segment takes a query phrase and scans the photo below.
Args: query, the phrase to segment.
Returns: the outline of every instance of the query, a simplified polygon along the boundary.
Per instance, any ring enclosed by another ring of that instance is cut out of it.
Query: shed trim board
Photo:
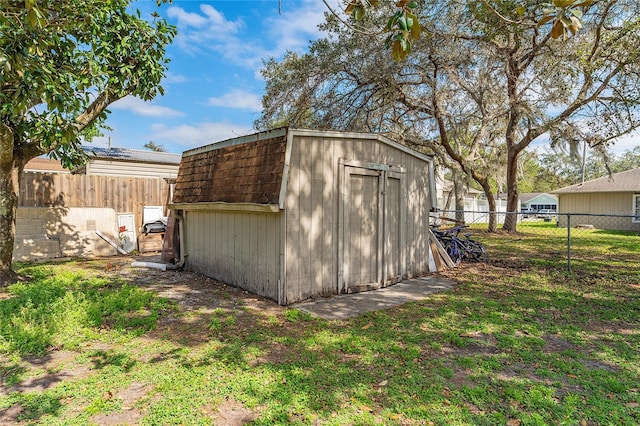
[[[261,212],[270,213],[276,213],[280,212],[280,206],[273,204],[243,203],[211,202],[207,202],[203,203],[174,203],[169,205],[169,209],[176,209],[189,211],[190,210],[229,211]]]
[[[286,142],[285,158],[284,163],[282,180],[279,197],[279,205],[280,209],[284,209],[285,199],[290,166],[292,146],[293,144],[293,132],[288,132]]]

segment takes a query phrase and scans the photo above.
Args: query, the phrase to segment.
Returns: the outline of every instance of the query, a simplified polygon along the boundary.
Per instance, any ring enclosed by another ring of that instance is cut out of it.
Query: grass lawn
[[[479,235],[489,248],[489,264],[466,264],[446,274],[457,282],[455,290],[423,301],[342,321],[319,320],[192,274],[129,269],[127,258],[19,265],[19,272],[31,279],[0,291],[0,424],[242,424],[360,424],[589,425],[639,425],[640,419],[640,236],[592,231],[575,234],[573,274],[566,273],[565,231],[542,223],[520,228],[520,235]],[[178,293],[187,286],[198,291]]]

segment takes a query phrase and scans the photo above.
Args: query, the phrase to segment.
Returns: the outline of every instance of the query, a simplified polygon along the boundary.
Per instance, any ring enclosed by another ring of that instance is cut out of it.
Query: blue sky
[[[305,51],[310,41],[322,36],[317,28],[327,10],[322,0],[282,0],[280,14],[278,0],[173,0],[158,7],[155,0],[140,0],[132,4],[148,17],[153,12],[157,12],[178,28],[178,34],[172,45],[168,47],[169,71],[163,83],[165,94],[148,103],[130,96],[112,104],[107,124],[112,130],[106,131],[104,137],[94,139],[94,145],[121,147],[140,149],[149,141],[164,146],[168,152],[180,153],[191,148],[253,132],[252,124],[259,114],[265,85],[259,73],[264,60],[270,57],[281,58],[287,50],[301,52]],[[622,138],[611,149],[618,154],[639,144],[640,137],[636,134]],[[544,149],[545,138],[532,144],[532,148]],[[341,8],[339,0],[328,0],[329,4],[337,10]]]
[[[163,83],[165,95],[148,102],[132,97],[125,98],[111,105],[107,125],[113,129],[105,132],[105,137],[94,139],[94,145],[105,146],[110,138],[111,146],[142,149],[144,144],[150,141],[164,146],[167,151],[179,153],[187,149],[252,132],[252,121],[259,116],[264,84],[259,72],[264,59],[271,57],[281,58],[287,50],[302,52],[307,48],[309,41],[320,36],[317,26],[322,20],[326,8],[321,0],[283,0],[280,14],[277,0],[218,0],[208,1],[176,0],[157,7],[155,0],[141,0],[133,4],[146,16],[155,11],[178,28],[178,34],[168,51],[170,61],[168,74]],[[333,0],[329,3],[337,4],[337,0]]]

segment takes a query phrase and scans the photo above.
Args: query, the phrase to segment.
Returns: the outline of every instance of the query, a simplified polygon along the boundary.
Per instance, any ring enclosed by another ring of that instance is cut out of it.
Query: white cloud
[[[323,15],[326,9],[321,0],[312,0],[308,1],[287,2],[282,15],[276,13],[272,16],[263,17],[260,26],[247,26],[242,18],[229,20],[211,5],[200,5],[200,13],[190,13],[177,6],[173,6],[168,9],[168,16],[177,20],[178,30],[176,44],[187,53],[198,54],[208,51],[219,55],[232,64],[254,69],[260,68],[263,59],[271,56],[279,58],[288,50],[301,51],[305,49],[309,41],[321,35],[316,26],[324,20]]]
[[[226,108],[240,109],[258,112],[262,110],[261,98],[256,94],[238,89],[234,89],[229,92],[219,97],[212,97],[208,99],[208,104],[213,106],[228,107]]]
[[[163,81],[164,84],[179,84],[187,82],[189,79],[185,76],[180,74],[176,74],[169,72],[167,72],[165,77]]]
[[[203,50],[212,49],[217,51],[228,43],[237,39],[235,35],[244,25],[243,21],[239,19],[235,21],[228,20],[211,5],[204,4],[199,6],[202,14],[188,12],[177,6],[171,6],[167,11],[168,18],[177,19],[178,33],[175,41],[178,46],[187,52],[193,54],[201,53]]]
[[[636,147],[640,145],[640,131],[636,131],[629,134],[616,139],[615,143],[609,146],[609,148],[614,154],[619,155],[624,154],[625,151],[632,150]]]
[[[160,117],[181,116],[185,114],[177,110],[167,107],[156,105],[138,98],[132,96],[128,96],[110,105],[110,109],[117,110],[126,110],[138,115],[150,117]]]
[[[169,18],[177,19],[178,26],[185,27],[200,27],[206,25],[207,19],[196,13],[190,13],[179,7],[169,7],[167,10],[167,14]]]
[[[201,146],[227,139],[250,134],[255,131],[248,126],[225,122],[203,122],[196,125],[181,125],[174,127],[169,127],[164,124],[156,124],[151,126],[153,134],[150,137],[150,139],[167,145],[171,144],[175,144],[190,148]]]
[[[267,20],[267,25],[270,29],[270,36],[276,43],[276,48],[271,50],[271,56],[278,57],[285,53],[287,50],[296,51],[301,51],[307,47],[309,40],[316,39],[322,36],[321,31],[317,28],[320,23],[324,22],[324,14],[327,10],[322,2],[315,1],[303,3],[302,7],[296,10],[285,10],[282,16],[273,17]]]

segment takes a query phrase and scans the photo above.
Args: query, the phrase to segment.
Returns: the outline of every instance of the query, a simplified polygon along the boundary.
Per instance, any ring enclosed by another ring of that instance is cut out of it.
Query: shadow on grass
[[[120,369],[124,372],[128,372],[136,365],[137,361],[126,354],[122,353],[118,353],[111,351],[97,350],[89,354],[89,358],[93,364],[95,369],[102,369],[108,367],[116,367]]]
[[[256,423],[312,423],[318,419],[334,419],[336,424],[414,423],[428,419],[435,423],[504,424],[514,417],[530,423],[579,423],[583,419],[606,423],[613,411],[622,423],[633,424],[634,414],[626,405],[637,380],[638,334],[613,335],[640,322],[639,291],[620,282],[623,265],[617,265],[612,275],[603,278],[594,270],[579,277],[545,268],[531,259],[538,250],[526,246],[519,252],[497,240],[490,247],[501,251],[510,263],[494,261],[486,267],[474,265],[452,272],[459,282],[454,292],[344,321],[322,321],[262,300],[249,307],[249,296],[207,281],[204,285],[218,286],[205,296],[218,299],[209,303],[209,308],[177,313],[168,321],[158,321],[162,312],[152,299],[144,299],[126,287],[91,287],[106,305],[88,305],[101,309],[100,326],[128,328],[113,318],[139,317],[140,310],[159,313],[148,322],[158,328],[144,338],[163,341],[162,350],[142,361],[126,352],[94,351],[89,356],[97,369],[113,368],[132,375],[152,366],[159,376],[153,378],[165,394],[162,412],[180,418],[180,413],[198,413],[205,402],[229,398],[263,410]],[[60,299],[54,291],[50,307]],[[147,422],[163,423],[160,416]],[[202,287],[192,291],[202,296]]]
[[[56,416],[63,406],[59,399],[50,395],[26,393],[15,393],[10,396],[9,400],[11,405],[5,410],[0,410],[0,421],[3,424],[14,424],[20,422],[29,422],[36,421],[45,416]]]

